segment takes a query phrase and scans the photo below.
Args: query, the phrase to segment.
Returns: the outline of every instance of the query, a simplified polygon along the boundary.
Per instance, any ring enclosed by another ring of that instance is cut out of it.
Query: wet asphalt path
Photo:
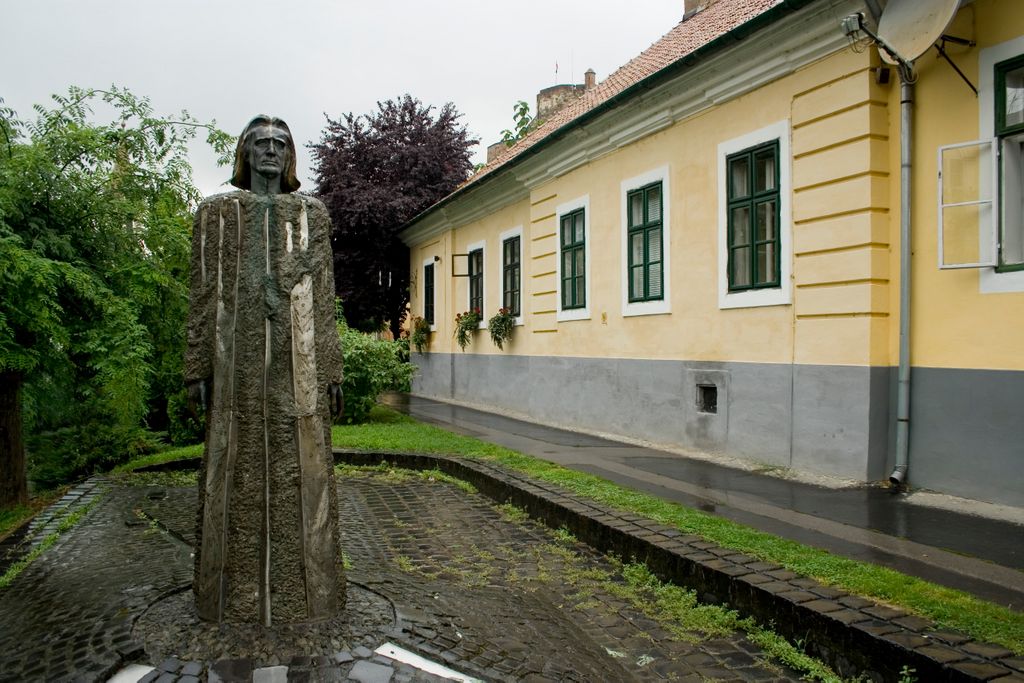
[[[1019,610],[1024,610],[1024,527],[1012,523],[909,503],[904,497],[876,487],[833,489],[731,468],[711,462],[522,421],[508,417],[420,397],[390,395],[384,398],[389,405],[418,419],[591,474],[837,554],[885,566]]]

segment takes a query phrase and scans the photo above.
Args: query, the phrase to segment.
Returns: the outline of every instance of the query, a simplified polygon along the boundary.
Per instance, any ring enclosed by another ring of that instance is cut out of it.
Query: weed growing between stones
[[[112,479],[121,484],[137,487],[193,488],[197,486],[198,474],[197,470],[181,470],[177,471],[127,472],[112,475]]]
[[[839,682],[840,678],[823,663],[799,650],[769,628],[758,625],[751,619],[741,619],[737,612],[722,606],[701,604],[694,591],[660,581],[645,565],[637,562],[626,562],[614,556],[599,556],[592,553],[566,528],[551,530],[531,520],[525,510],[508,503],[491,505],[504,522],[535,532],[540,529],[550,542],[530,545],[526,551],[515,542],[501,541],[482,549],[474,544],[447,548],[447,552],[412,558],[403,552],[401,543],[390,550],[399,571],[427,581],[448,580],[469,589],[492,585],[504,585],[528,593],[544,590],[563,594],[565,608],[612,616],[624,606],[649,619],[668,635],[680,641],[696,644],[709,639],[724,638],[738,632],[745,633],[749,641],[761,648],[768,660],[784,664],[802,672],[807,680]],[[408,483],[418,480],[450,484],[470,493],[477,492],[471,487],[460,486],[460,481],[438,471],[419,471],[400,469],[390,465],[363,467],[342,465],[335,468],[339,475],[380,478],[387,483]],[[443,527],[422,529],[426,538],[444,538],[447,531]],[[398,531],[409,533],[414,525],[395,517],[393,524]],[[643,631],[639,636],[653,639],[649,632]],[[415,543],[410,535],[402,543]]]
[[[8,568],[0,578],[0,590],[7,588],[21,572],[48,549],[54,545],[60,536],[76,525],[101,499],[103,495],[97,495],[85,505],[69,513],[65,512],[55,531],[49,534],[34,548],[27,554]]]
[[[524,509],[509,503],[505,503],[492,506],[499,513],[504,520],[515,523],[524,521],[529,519],[529,515]]]
[[[695,592],[659,580],[645,565],[635,562],[624,563],[620,558],[610,555],[605,557],[612,570],[604,569],[593,565],[571,548],[577,541],[569,531],[563,528],[547,532],[555,542],[544,546],[542,555],[558,559],[562,565],[561,578],[575,590],[568,597],[574,610],[599,610],[608,608],[596,596],[601,593],[609,594],[625,601],[632,607],[659,623],[675,637],[686,642],[697,643],[708,638],[723,637],[740,630],[771,659],[802,672],[807,680],[839,683],[842,679],[821,661],[805,653],[769,628],[758,625],[752,618],[741,619],[736,611],[721,606],[699,604]],[[529,518],[525,511],[510,504],[493,506],[508,521],[524,525]],[[548,578],[548,573],[542,568],[536,579]]]
[[[477,493],[477,489],[470,483],[447,474],[437,469],[423,470],[414,470],[398,468],[385,461],[378,465],[372,466],[362,466],[343,464],[335,465],[335,473],[340,476],[373,476],[382,477],[384,482],[393,484],[404,483],[418,479],[432,483],[437,482],[452,484],[466,493]]]
[[[807,654],[770,629],[759,626],[749,617],[736,623],[746,631],[748,639],[763,650],[770,657],[804,673],[805,680],[813,680],[839,683],[842,679],[838,676],[826,665],[819,660]]]

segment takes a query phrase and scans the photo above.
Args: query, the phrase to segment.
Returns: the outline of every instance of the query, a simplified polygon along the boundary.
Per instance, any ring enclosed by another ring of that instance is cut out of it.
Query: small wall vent
[[[714,414],[718,412],[718,390],[717,385],[711,384],[696,384],[696,407],[699,412]]]

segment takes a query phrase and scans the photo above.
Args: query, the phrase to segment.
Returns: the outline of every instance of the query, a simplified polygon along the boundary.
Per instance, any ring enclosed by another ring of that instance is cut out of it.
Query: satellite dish
[[[898,53],[904,60],[912,62],[929,50],[945,31],[955,15],[959,6],[960,0],[888,0],[878,24],[878,36]],[[898,63],[884,50],[879,50],[883,60],[890,64]]]

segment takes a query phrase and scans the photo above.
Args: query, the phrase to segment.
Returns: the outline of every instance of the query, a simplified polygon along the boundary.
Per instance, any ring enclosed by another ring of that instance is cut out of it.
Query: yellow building
[[[413,393],[511,412],[550,424],[721,454],[765,464],[865,481],[884,479],[897,463],[897,369],[900,355],[901,85],[897,69],[885,67],[875,46],[846,36],[839,20],[859,11],[870,31],[878,3],[859,0],[713,0],[698,8],[649,49],[565,106],[452,194],[413,220],[401,233],[412,254],[411,313],[431,319],[434,332],[418,364]],[[962,4],[945,34],[972,42],[943,41],[948,62],[931,50],[916,60],[911,154],[910,403],[907,483],[981,500],[1024,505],[1024,485],[1014,473],[1024,461],[1024,276],[1022,257],[1024,14],[1019,0],[976,0]],[[517,326],[502,350],[491,343],[485,322],[503,306],[514,309]],[[454,343],[455,315],[479,307],[485,319],[464,352]],[[940,268],[940,214],[944,263],[972,268]],[[940,205],[938,163],[946,168]]]

